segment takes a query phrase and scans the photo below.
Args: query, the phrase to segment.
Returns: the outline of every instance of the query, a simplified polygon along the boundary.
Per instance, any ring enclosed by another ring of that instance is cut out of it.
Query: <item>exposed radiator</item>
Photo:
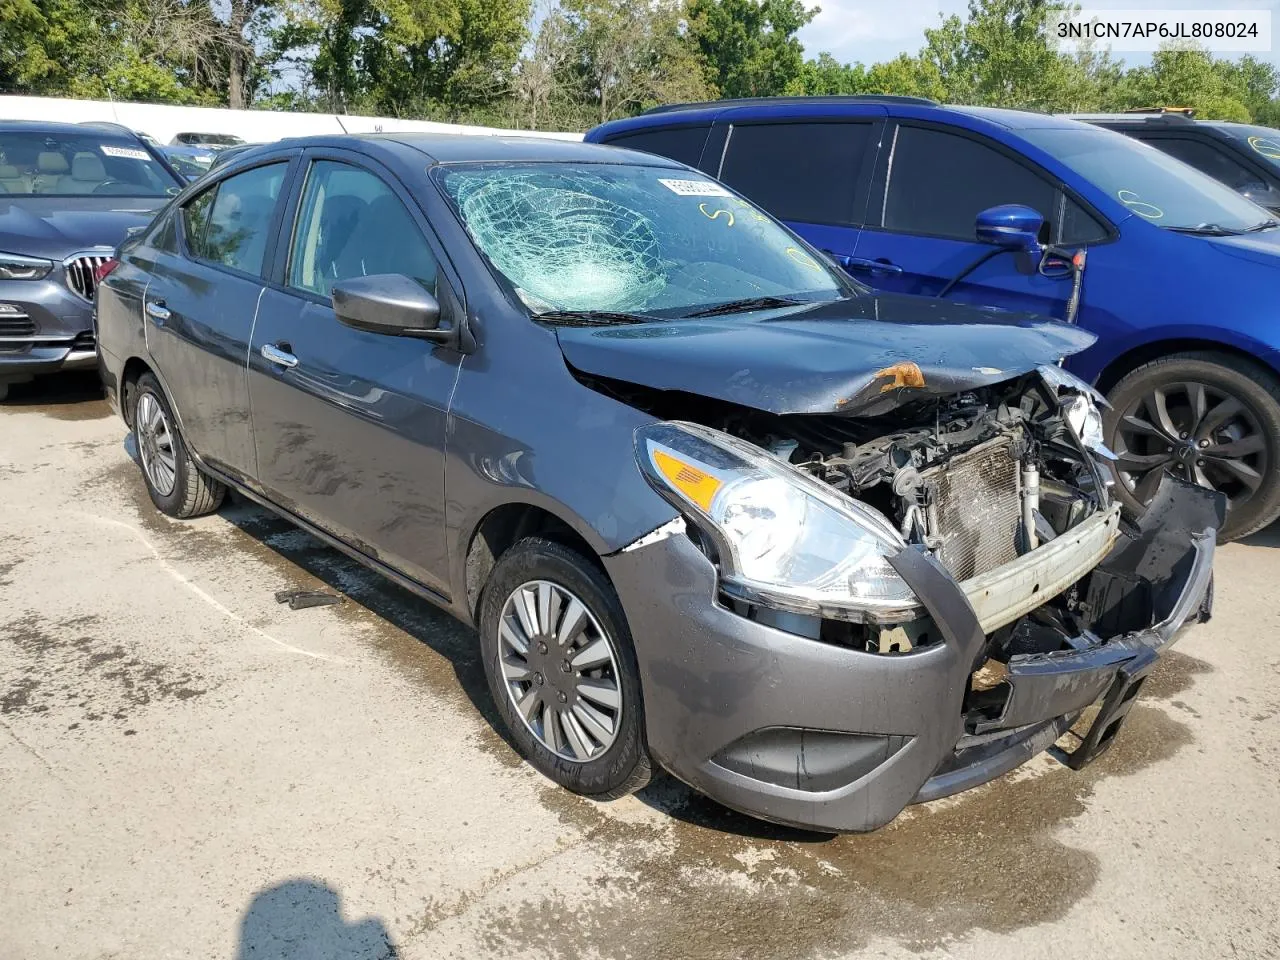
[[[930,510],[931,530],[942,539],[938,559],[957,579],[963,581],[1016,558],[1021,512],[1019,489],[1019,465],[1012,455],[1012,440],[1008,437],[997,437],[951,459],[948,463],[924,472],[921,479],[933,490],[933,502]]]

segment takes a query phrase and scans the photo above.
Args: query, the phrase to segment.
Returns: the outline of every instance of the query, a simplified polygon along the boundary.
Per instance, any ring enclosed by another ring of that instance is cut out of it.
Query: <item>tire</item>
[[[543,775],[575,793],[597,800],[615,799],[640,789],[651,779],[651,764],[646,740],[639,670],[632,641],[618,597],[599,567],[573,549],[537,536],[519,541],[499,558],[483,591],[478,618],[482,656],[492,698],[519,752]],[[610,662],[581,671],[570,665],[570,652],[584,664],[596,662],[603,653],[596,641],[604,640]],[[534,603],[528,612],[536,629],[527,630],[517,609],[522,589]],[[574,598],[586,609],[579,631],[565,630],[575,611]],[[546,621],[569,634],[562,638],[569,653],[560,648]],[[530,653],[521,658],[511,640],[524,641]],[[529,703],[534,698],[527,721],[516,702]],[[621,706],[615,714],[603,701],[613,697]],[[547,709],[555,712],[548,732]],[[602,730],[613,734],[606,745]],[[544,587],[549,599],[544,616]],[[606,695],[611,682],[617,692]]]
[[[204,474],[193,460],[178,429],[170,406],[157,380],[150,373],[140,376],[133,392],[133,409],[130,417],[141,461],[140,465],[149,496],[157,509],[168,516],[180,519],[192,518],[213,512],[219,507],[226,493],[225,485]]]
[[[0,382],[0,402],[3,402],[7,398],[10,387],[10,383]]]
[[[1211,352],[1184,352],[1147,363],[1124,376],[1108,393],[1112,407],[1104,413],[1105,440],[1121,459],[1115,461],[1116,494],[1127,507],[1140,513],[1153,492],[1164,468],[1179,476],[1219,490],[1228,497],[1227,519],[1218,536],[1222,543],[1252,534],[1280,517],[1280,383],[1271,372],[1245,359]]]

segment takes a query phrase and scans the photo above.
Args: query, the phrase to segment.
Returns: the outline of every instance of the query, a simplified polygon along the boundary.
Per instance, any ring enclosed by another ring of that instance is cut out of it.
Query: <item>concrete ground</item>
[[[1280,531],[1220,551],[1216,619],[1189,632],[1164,662],[1112,752],[1080,774],[1043,757],[985,788],[908,812],[878,834],[832,838],[788,832],[727,812],[667,779],[612,805],[583,801],[542,780],[495,731],[472,632],[261,511],[236,501],[198,522],[170,522],[153,509],[123,443],[125,431],[84,379],[17,389],[0,411],[0,958],[542,958],[923,958],[1280,957],[1280,612]],[[276,590],[338,589],[346,603],[293,612],[273,600]]]

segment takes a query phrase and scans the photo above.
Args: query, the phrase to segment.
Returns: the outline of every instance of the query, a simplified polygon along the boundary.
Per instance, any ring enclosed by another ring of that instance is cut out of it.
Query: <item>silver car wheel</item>
[[[164,409],[152,393],[143,393],[138,402],[135,418],[138,445],[145,473],[154,490],[162,496],[168,496],[173,492],[176,481],[176,458],[173,433]]]
[[[612,640],[580,599],[556,583],[535,579],[516,588],[505,601],[499,621],[499,663],[507,695],[527,728],[544,747],[566,760],[584,762],[600,756],[614,743],[622,721],[622,698],[617,657]]]

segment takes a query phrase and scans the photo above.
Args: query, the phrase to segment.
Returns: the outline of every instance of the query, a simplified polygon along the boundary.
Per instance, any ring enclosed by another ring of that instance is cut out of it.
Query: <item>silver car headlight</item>
[[[844,496],[750,444],[695,423],[661,422],[639,428],[635,438],[638,463],[651,484],[714,541],[719,552],[721,584],[728,594],[780,609],[842,620],[863,620],[868,612],[883,616],[919,607],[914,593],[887,561],[906,544],[885,516]]]
[[[52,261],[44,259],[6,253],[0,253],[0,280],[38,280],[46,276],[52,269],[54,265]]]

